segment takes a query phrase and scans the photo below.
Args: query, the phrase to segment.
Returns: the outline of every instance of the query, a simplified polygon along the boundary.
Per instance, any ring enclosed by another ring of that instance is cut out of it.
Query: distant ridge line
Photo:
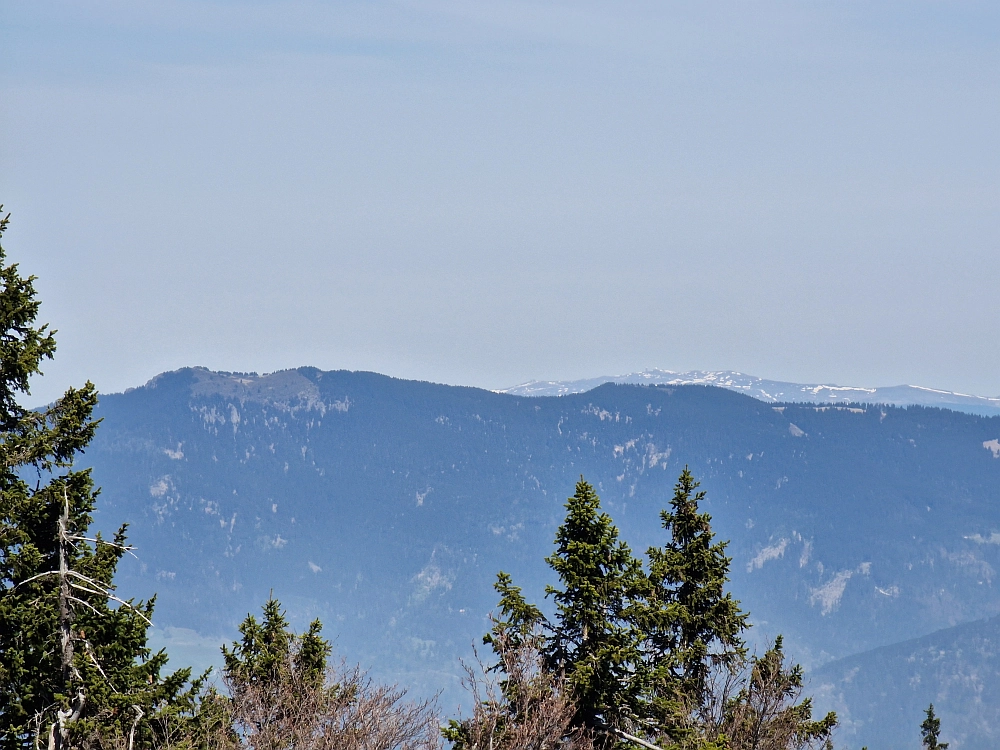
[[[584,393],[605,384],[665,386],[696,385],[721,387],[769,403],[847,404],[852,403],[934,407],[989,417],[1000,416],[1000,397],[984,397],[914,385],[879,387],[844,386],[832,384],[804,384],[769,380],[734,371],[691,371],[681,372],[653,368],[630,374],[565,381],[531,381],[492,392],[523,397],[548,397]],[[186,372],[192,376],[194,393],[216,392],[251,400],[301,398],[315,398],[315,380],[331,373],[312,367],[289,368],[268,373],[215,371],[202,367],[188,367],[158,375],[139,388],[155,388],[164,377]],[[392,376],[370,372],[367,374],[399,380]]]
[[[709,385],[736,391],[769,403],[874,403],[898,406],[930,406],[986,416],[1000,416],[1000,397],[983,397],[913,385],[902,385],[883,387],[844,386],[829,384],[804,384],[769,380],[734,371],[691,371],[681,372],[653,368],[630,374],[568,381],[529,381],[497,392],[521,396],[557,396],[585,392],[606,383],[654,385]]]

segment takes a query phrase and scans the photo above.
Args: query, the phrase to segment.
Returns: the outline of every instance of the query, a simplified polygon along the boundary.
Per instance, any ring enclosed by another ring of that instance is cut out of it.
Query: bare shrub
[[[570,726],[576,710],[564,679],[545,670],[539,646],[540,638],[536,633],[525,638],[514,638],[508,629],[496,622],[491,639],[499,660],[494,667],[485,667],[477,652],[475,666],[465,664],[466,675],[462,683],[470,693],[474,703],[472,716],[461,721],[452,721],[444,733],[457,750],[593,750],[593,743],[587,734]]]
[[[319,682],[295,669],[282,670],[275,682],[238,684],[227,678],[226,685],[232,697],[224,702],[227,721],[214,732],[209,744],[219,748],[231,747],[235,750],[437,750],[441,745],[435,701],[407,701],[405,689],[376,683],[360,668],[343,664],[328,668],[323,682]]]
[[[699,718],[706,740],[725,736],[727,750],[804,750],[816,748],[832,748],[831,735],[837,723],[836,715],[831,713],[819,720],[812,720],[811,698],[802,698],[803,676],[801,667],[786,665],[780,635],[772,647],[762,656],[745,660],[731,669],[721,669],[716,672],[710,686],[707,700],[701,709]]]

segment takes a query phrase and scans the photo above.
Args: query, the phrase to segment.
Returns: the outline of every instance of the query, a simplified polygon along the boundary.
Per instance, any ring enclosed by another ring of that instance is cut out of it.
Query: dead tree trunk
[[[70,587],[68,562],[70,541],[68,532],[69,510],[68,497],[64,490],[64,505],[58,521],[58,586],[59,629],[61,646],[61,666],[62,682],[71,698],[69,707],[57,710],[57,719],[50,729],[49,746],[51,750],[69,750],[69,725],[80,717],[86,698],[84,688],[79,674],[74,665],[74,612],[71,600],[72,596]]]

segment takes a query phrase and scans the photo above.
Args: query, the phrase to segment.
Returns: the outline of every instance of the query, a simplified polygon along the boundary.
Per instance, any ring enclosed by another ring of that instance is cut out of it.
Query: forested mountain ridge
[[[689,464],[709,494],[706,505],[720,538],[732,538],[733,590],[764,634],[784,633],[792,654],[810,666],[1000,612],[1000,596],[994,584],[1000,529],[996,503],[1000,493],[1000,419],[918,407],[773,405],[717,388],[615,386],[558,398],[532,398],[400,380],[374,374],[300,369],[261,377],[190,369],[164,374],[142,388],[103,397],[97,414],[105,420],[87,457],[104,489],[98,522],[129,521],[142,564],[123,565],[118,584],[136,595],[159,591],[158,623],[222,637],[272,589],[300,619],[319,615],[339,637],[338,648],[401,680],[433,688],[457,675],[457,660],[486,629],[485,614],[496,604],[490,585],[498,569],[508,570],[536,601],[548,576],[543,564],[566,499],[580,473],[593,483],[633,550],[660,543],[658,517],[682,466]]]

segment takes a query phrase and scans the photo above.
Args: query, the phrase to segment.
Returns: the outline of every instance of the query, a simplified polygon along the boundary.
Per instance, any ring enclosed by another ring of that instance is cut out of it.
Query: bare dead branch
[[[407,701],[405,688],[377,683],[358,667],[344,664],[329,668],[323,680],[299,674],[290,656],[287,666],[268,680],[252,682],[226,677],[225,684],[231,697],[225,702],[226,720],[209,744],[216,750],[441,750],[439,723],[435,700]]]
[[[498,668],[486,667],[476,651],[476,666],[464,665],[466,673],[463,683],[473,699],[473,715],[459,723],[462,744],[470,750],[593,750],[593,740],[584,733],[571,727],[576,708],[561,675],[553,675],[544,668],[537,637],[515,641],[503,628],[494,630],[493,645],[499,657]]]

